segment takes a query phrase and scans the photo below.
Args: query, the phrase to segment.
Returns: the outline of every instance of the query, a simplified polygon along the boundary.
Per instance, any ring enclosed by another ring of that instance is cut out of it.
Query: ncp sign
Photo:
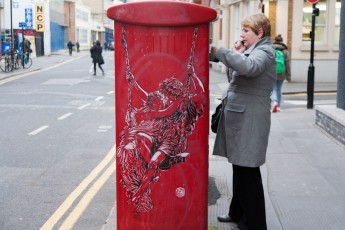
[[[318,3],[320,1],[318,0],[307,0],[309,3],[314,4]]]
[[[36,31],[39,32],[43,32],[44,30],[44,9],[43,5],[39,4],[37,4],[36,7],[36,17],[35,15],[36,19]]]

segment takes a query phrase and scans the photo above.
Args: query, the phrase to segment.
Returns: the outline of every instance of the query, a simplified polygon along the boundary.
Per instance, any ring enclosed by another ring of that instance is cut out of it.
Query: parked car
[[[113,51],[114,49],[114,42],[113,41],[109,43],[108,48],[109,50]]]

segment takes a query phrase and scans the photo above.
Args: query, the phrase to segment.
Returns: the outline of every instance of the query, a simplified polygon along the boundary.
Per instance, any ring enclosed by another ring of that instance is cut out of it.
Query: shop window
[[[326,0],[321,0],[317,3],[316,7],[319,8],[319,16],[315,17],[315,43],[318,44],[325,44],[326,42],[326,23],[327,13],[326,15],[327,5]],[[312,25],[312,15],[313,9],[311,4],[305,0],[304,1],[303,11],[302,36],[302,40],[303,42],[307,42],[311,40],[310,35],[311,30],[312,28],[311,23]]]

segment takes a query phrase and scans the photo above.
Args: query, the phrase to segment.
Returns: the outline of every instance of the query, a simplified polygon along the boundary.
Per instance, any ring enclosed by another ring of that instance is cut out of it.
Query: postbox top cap
[[[116,21],[132,24],[147,26],[184,26],[207,23],[216,19],[217,15],[216,11],[214,9],[200,5],[191,3],[170,1],[144,1],[140,2],[134,2],[118,5],[111,7],[107,10],[107,16]]]

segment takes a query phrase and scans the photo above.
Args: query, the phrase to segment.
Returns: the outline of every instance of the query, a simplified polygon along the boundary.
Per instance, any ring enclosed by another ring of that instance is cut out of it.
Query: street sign
[[[36,31],[39,32],[44,32],[44,6],[41,4],[36,4]]]
[[[26,27],[26,23],[24,22],[19,22],[19,27],[24,28],[22,27]]]
[[[308,2],[312,4],[315,4],[320,1],[318,0],[307,0]]]
[[[25,16],[26,28],[29,29],[33,29],[33,12],[32,8],[25,8]]]

